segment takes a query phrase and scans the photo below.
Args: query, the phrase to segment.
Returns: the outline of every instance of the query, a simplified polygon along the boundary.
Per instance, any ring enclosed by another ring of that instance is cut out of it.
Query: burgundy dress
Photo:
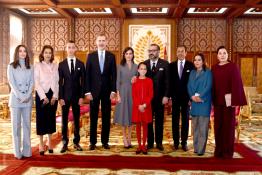
[[[152,114],[151,101],[153,97],[153,83],[151,79],[149,78],[141,79],[137,78],[136,82],[132,84],[132,95],[133,99],[132,122],[136,123],[141,122],[149,123],[152,122]],[[139,105],[143,105],[141,104],[146,104],[146,107],[144,112],[140,112],[138,108]]]
[[[237,67],[234,63],[229,62],[228,64],[222,65],[217,64],[212,67],[213,79],[213,95],[214,115],[214,119],[215,141],[216,145],[215,150],[215,154],[214,152],[215,157],[226,158],[233,158],[234,149],[235,127],[236,123],[235,118],[235,106],[242,106],[247,104],[240,73]],[[231,94],[231,106],[227,107],[225,100],[225,94]]]

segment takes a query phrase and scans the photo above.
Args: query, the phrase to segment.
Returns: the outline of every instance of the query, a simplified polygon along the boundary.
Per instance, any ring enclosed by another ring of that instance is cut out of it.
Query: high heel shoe
[[[53,153],[53,149],[48,149],[49,154],[50,153]]]

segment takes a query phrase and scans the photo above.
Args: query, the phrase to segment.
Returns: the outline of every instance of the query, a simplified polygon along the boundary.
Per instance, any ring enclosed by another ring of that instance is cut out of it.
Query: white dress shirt
[[[76,57],[71,58],[67,57],[67,60],[69,68],[70,74],[71,72],[71,59],[73,59],[74,69],[75,71],[76,58]]]
[[[54,63],[47,63],[43,61],[42,62],[36,63],[34,67],[34,72],[35,88],[41,100],[45,98],[46,98],[45,92],[47,94],[50,88],[53,92],[53,96],[54,98],[58,98],[59,85],[58,82],[59,82],[58,65]]]
[[[178,59],[177,62],[178,74],[180,72],[180,68],[181,60]],[[182,64],[184,69],[185,62],[185,59],[182,60],[183,63]]]
[[[105,58],[105,50],[98,50],[98,55],[99,61],[100,63],[101,58],[100,57],[102,53],[103,55],[104,60]]]
[[[158,59],[154,61],[150,59],[150,66],[152,70],[153,64],[154,62],[156,67],[159,57]]]

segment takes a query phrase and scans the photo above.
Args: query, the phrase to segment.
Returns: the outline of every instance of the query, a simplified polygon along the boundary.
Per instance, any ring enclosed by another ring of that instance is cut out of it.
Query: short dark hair
[[[154,43],[153,43],[151,44],[150,45],[150,46],[154,46],[157,47],[158,50],[160,50],[160,46]]]
[[[187,52],[187,49],[185,45],[178,45],[177,48],[182,47],[184,48],[185,52]]]
[[[44,45],[44,46],[39,56],[39,62],[42,62],[44,60],[44,56],[42,55],[44,55],[44,51],[47,49],[50,49],[51,51],[51,57],[50,62],[52,63],[54,59],[54,48],[53,50],[52,46],[48,45]]]
[[[127,51],[131,50],[133,54],[132,63],[134,63],[134,51],[132,47],[126,47],[123,52],[122,57],[120,64],[123,66],[126,64],[126,60],[125,55]]]
[[[217,55],[220,49],[224,49],[227,50],[225,46],[219,46],[217,49]]]
[[[75,41],[74,40],[70,40],[66,43],[74,43],[75,45]]]
[[[206,70],[206,62],[205,62],[205,58],[204,55],[202,53],[198,53],[194,56],[194,60],[196,56],[200,56],[201,59],[203,63],[203,66],[202,66],[204,71]],[[195,61],[195,60],[194,61]]]

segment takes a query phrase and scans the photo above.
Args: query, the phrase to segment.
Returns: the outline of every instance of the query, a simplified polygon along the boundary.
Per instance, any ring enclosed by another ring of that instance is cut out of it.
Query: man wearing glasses
[[[154,147],[154,139],[156,143],[156,148],[163,152],[164,148],[162,144],[163,137],[163,133],[164,111],[164,105],[168,103],[169,85],[169,64],[166,60],[159,58],[160,48],[157,44],[151,44],[148,51],[149,55],[149,59],[144,62],[147,66],[147,72],[146,76],[152,79],[153,82],[154,94],[152,101],[152,108],[153,122],[148,124],[148,142],[147,149],[150,149]],[[153,123],[155,120],[155,133],[154,135]]]

